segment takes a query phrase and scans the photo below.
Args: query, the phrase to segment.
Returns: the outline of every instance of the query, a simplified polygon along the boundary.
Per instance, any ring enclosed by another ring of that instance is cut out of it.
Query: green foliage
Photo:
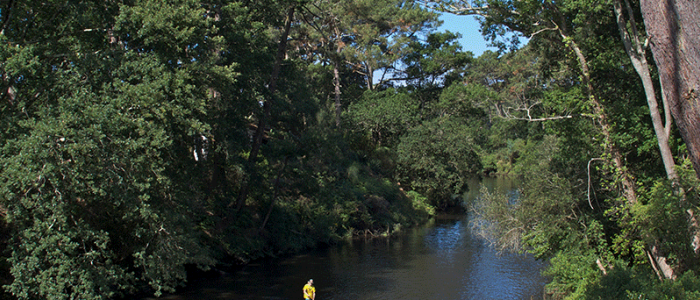
[[[466,190],[468,179],[481,170],[481,163],[477,154],[478,150],[471,136],[464,134],[469,131],[470,127],[452,118],[445,118],[426,122],[410,131],[403,137],[397,149],[398,161],[398,175],[399,181],[426,196],[438,206],[453,205],[459,195]]]
[[[344,72],[343,93],[359,85],[363,89],[374,89],[374,81],[375,71],[382,71],[386,74],[393,71],[395,63],[413,51],[407,45],[415,40],[417,36],[432,29],[438,25],[437,14],[428,10],[415,1],[379,0],[370,1],[366,0],[337,1],[332,0],[316,0],[310,2],[302,12],[304,22],[295,28],[292,35],[296,37],[294,43],[302,56],[312,64],[319,60],[338,66],[340,72]],[[349,80],[350,76],[360,76]]]
[[[167,132],[169,127],[177,124],[169,116],[183,114],[181,105],[166,106],[160,101],[152,101],[168,94],[154,94],[171,84],[171,79],[149,64],[150,69],[164,80],[159,82],[149,81],[147,73],[140,76],[147,83],[125,84],[121,81],[114,87],[115,97],[109,92],[102,96],[76,86],[76,95],[58,99],[56,105],[49,109],[38,111],[36,119],[20,123],[29,135],[8,142],[3,149],[3,177],[11,180],[2,180],[2,191],[7,201],[8,217],[17,227],[22,236],[17,242],[12,259],[15,281],[9,288],[18,297],[44,297],[67,298],[74,294],[89,298],[110,297],[115,293],[108,288],[116,285],[129,290],[135,275],[148,282],[158,291],[171,289],[183,276],[184,268],[177,274],[177,269],[190,262],[206,263],[206,259],[200,261],[197,248],[188,245],[182,233],[190,230],[166,214],[177,213],[185,203],[167,201],[171,194],[182,193],[172,186],[167,163],[159,158],[167,153],[172,144]],[[137,268],[141,267],[147,272],[127,272],[118,266],[133,259]],[[141,240],[117,251],[114,247],[124,241]],[[195,125],[184,118],[184,129]],[[175,249],[182,257],[174,256]],[[113,218],[121,220],[115,224]]]
[[[0,207],[0,274],[0,284],[4,286],[12,282],[12,278],[10,274],[10,270],[11,264],[7,260],[8,243],[9,243],[11,236],[11,229],[9,228],[9,224],[5,218],[6,213],[3,207]],[[11,294],[2,289],[0,292],[0,299],[12,299]]]
[[[596,261],[597,257],[593,252],[576,250],[572,251],[563,251],[559,252],[549,260],[550,266],[542,274],[549,277],[553,280],[545,286],[547,293],[555,299],[583,299],[589,288],[600,276],[600,272],[596,266]]]
[[[171,170],[176,165],[163,158],[182,150],[173,143],[173,137],[186,136],[193,130],[202,130],[202,124],[191,118],[202,108],[203,99],[185,84],[188,80],[185,72],[170,72],[146,54],[139,59],[126,62],[114,71],[115,82],[105,84],[105,90],[94,92],[80,84],[80,69],[55,74],[64,78],[63,89],[76,91],[54,100],[55,104],[35,112],[36,117],[17,124],[28,134],[9,141],[4,145],[2,188],[10,221],[15,225],[22,238],[17,237],[11,261],[15,280],[9,289],[21,298],[46,297],[69,298],[76,294],[88,298],[111,297],[116,291],[113,287],[131,290],[135,279],[147,281],[156,291],[171,290],[184,276],[184,263],[210,264],[186,220],[180,218],[188,206],[187,191],[175,185],[176,178]],[[128,271],[130,262],[136,270]]]
[[[209,129],[203,121],[207,103],[206,76],[216,76],[230,82],[235,75],[229,68],[211,65],[212,50],[218,42],[211,20],[202,17],[202,8],[193,1],[172,6],[145,1],[136,6],[124,6],[118,11],[106,4],[69,2],[56,12],[66,17],[59,30],[38,26],[37,19],[13,18],[3,38],[21,50],[3,52],[7,58],[2,71],[13,78],[14,100],[2,110],[3,120],[13,120],[2,141],[0,187],[2,203],[12,230],[10,272],[15,279],[5,288],[19,298],[84,299],[107,299],[149,287],[156,295],[172,290],[185,279],[185,265],[192,264],[205,268],[213,264],[200,232],[193,230],[198,217],[196,191],[187,182],[195,168],[189,149],[190,136]],[[52,14],[55,7],[47,4],[35,7],[37,15]],[[155,31],[174,39],[166,43],[154,39]],[[46,44],[34,44],[33,39],[42,36]],[[146,15],[170,21],[144,20]],[[18,69],[22,61],[36,61]],[[27,36],[25,30],[31,30],[35,36]],[[31,50],[48,46],[47,51]],[[23,7],[11,8],[19,14]],[[113,27],[113,31],[100,28]]]
[[[523,149],[523,155],[518,162],[521,167],[522,180],[518,196],[508,195],[492,194],[485,190],[480,191],[480,200],[472,205],[471,210],[476,216],[475,223],[481,235],[491,241],[492,245],[502,251],[527,251],[539,258],[545,259],[554,256],[561,249],[578,249],[581,236],[590,236],[589,247],[595,247],[602,235],[601,225],[593,220],[587,220],[581,216],[580,207],[581,203],[571,193],[571,183],[551,170],[552,166],[548,163],[559,150],[558,146],[559,142],[555,137],[548,136],[542,142],[532,142]]]
[[[640,202],[635,204],[627,211],[622,209],[618,206],[612,207],[608,213],[616,218],[620,224],[621,231],[614,239],[613,248],[622,255],[634,257],[639,264],[645,264],[647,259],[646,244],[652,243],[664,251],[670,264],[676,266],[690,266],[694,265],[696,258],[689,243],[693,238],[693,228],[688,226],[688,211],[697,209],[697,195],[693,192],[678,194],[678,188],[673,188],[668,181],[660,179],[652,184],[648,189],[639,189],[644,192]],[[687,189],[697,185],[697,178],[693,174],[689,182],[681,184]],[[681,174],[684,167],[677,167]],[[686,161],[685,168],[690,168]]]
[[[483,159],[486,170],[522,175],[522,197],[514,204],[504,195],[484,195],[486,201],[476,206],[476,213],[483,217],[482,227],[497,245],[526,250],[541,258],[551,258],[551,266],[546,273],[553,277],[548,289],[556,299],[691,299],[697,297],[697,289],[681,287],[693,283],[698,260],[691,241],[697,228],[691,217],[697,208],[697,177],[688,166],[678,168],[682,184],[673,186],[667,180],[650,121],[643,89],[620,42],[612,6],[609,1],[560,1],[556,2],[490,0],[486,1],[427,1],[442,9],[460,13],[481,15],[482,33],[503,50],[516,45],[520,34],[530,38],[526,48],[503,55],[486,52],[465,71],[465,81],[482,85],[498,95],[490,102],[489,115],[531,121],[532,127],[519,122],[493,122]],[[680,276],[678,280],[658,282],[648,266],[651,256],[665,258]],[[670,145],[677,161],[684,161],[686,149],[675,138]],[[633,15],[640,16],[636,3],[630,2]],[[635,30],[642,32],[641,22]],[[660,252],[651,254],[651,247]]]
[[[598,281],[594,283],[581,299],[637,299],[660,300],[683,299],[697,299],[700,295],[700,278],[693,272],[689,272],[685,273],[675,280],[660,280],[652,275],[649,270],[637,268],[630,268],[623,265],[616,265],[607,276],[600,277]]]
[[[302,194],[293,197],[308,197],[303,194],[310,195],[308,205],[315,203],[319,208],[306,208],[311,211],[319,213],[308,220],[307,227],[315,228],[332,225],[330,231],[340,237],[355,233],[387,231],[393,230],[394,224],[412,225],[420,222],[433,214],[433,208],[426,203],[425,199],[415,194],[408,196],[402,192],[400,186],[386,178],[381,177],[374,170],[372,166],[357,161],[352,158],[356,155],[338,139],[329,136],[327,140],[317,141],[313,147],[314,157],[327,160],[323,163],[310,161],[305,163],[304,169],[315,171],[296,174],[298,186],[306,185],[310,182],[316,183],[301,190]],[[316,235],[328,230],[319,228]],[[319,225],[311,225],[319,221]]]
[[[683,200],[678,196],[674,195],[673,189],[667,181],[656,182],[645,195],[649,197],[649,201],[643,201],[632,207],[631,213],[636,219],[630,223],[639,227],[639,233],[647,242],[651,242],[651,239],[658,240],[661,248],[673,254],[669,257],[671,264],[678,264],[680,260],[687,260],[692,259],[692,255],[691,250],[688,246],[687,241],[692,240],[692,234],[687,226],[686,209],[681,205]],[[636,253],[636,256],[643,256],[644,253]]]
[[[483,157],[484,173],[490,176],[507,176],[516,174],[517,170],[514,170],[515,164],[520,156],[525,150],[525,140],[521,139],[512,140],[508,139],[504,139],[505,143],[505,147],[500,147],[490,151]],[[506,122],[499,122],[499,124],[503,124]],[[498,132],[498,129],[493,130]]]
[[[418,103],[409,94],[398,92],[392,89],[388,89],[381,92],[369,91],[365,92],[360,100],[352,104],[347,110],[346,115],[349,123],[356,127],[360,131],[370,135],[367,137],[376,147],[387,146],[393,146],[397,143],[399,138],[410,128],[414,126],[418,121]]]
[[[441,86],[446,87],[450,85],[461,77],[464,68],[472,59],[472,54],[468,52],[462,52],[461,47],[456,41],[460,35],[449,32],[430,33],[426,38],[425,42],[417,41],[412,41],[407,45],[406,54],[402,61],[407,66],[403,72],[406,74],[406,80],[411,87],[419,90],[435,86]]]

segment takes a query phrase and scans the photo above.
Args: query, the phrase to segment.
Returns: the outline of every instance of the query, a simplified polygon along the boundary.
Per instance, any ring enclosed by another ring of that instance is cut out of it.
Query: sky
[[[447,30],[451,32],[461,34],[462,36],[459,40],[463,51],[471,51],[474,55],[476,57],[480,56],[484,51],[489,50],[495,51],[498,49],[494,47],[487,47],[488,42],[484,39],[479,31],[479,24],[475,17],[476,16],[460,16],[452,14],[445,14],[447,13],[441,15],[440,20],[444,21],[443,25],[438,28],[439,31],[443,31]]]

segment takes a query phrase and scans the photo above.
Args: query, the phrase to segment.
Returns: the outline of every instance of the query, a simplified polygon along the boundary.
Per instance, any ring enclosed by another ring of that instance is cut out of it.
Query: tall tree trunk
[[[611,138],[612,134],[612,127],[608,121],[606,113],[603,106],[598,99],[592,84],[587,60],[576,42],[571,40],[569,44],[571,48],[574,52],[580,65],[582,76],[588,97],[592,104],[595,116],[597,117],[605,143],[606,150],[611,156],[611,161],[616,170],[619,174],[623,189],[623,194],[629,204],[633,204],[637,203],[636,185],[634,181],[633,177],[627,169],[624,164],[623,156],[615,145]],[[559,28],[559,32],[563,40],[568,40],[567,35]]]
[[[670,128],[671,124],[668,110],[666,110],[666,121],[665,126],[659,111],[655,89],[646,56],[631,8],[627,0],[625,0],[625,8],[623,10],[622,0],[615,0],[614,7],[618,27],[626,52],[643,84],[653,126],[657,139],[659,148],[667,175],[667,177],[675,187],[680,188],[678,184],[679,179],[675,169],[675,162],[669,144]],[[675,271],[662,254],[657,245],[653,245],[647,250],[647,254],[654,269],[658,275],[662,274],[666,278],[675,278]],[[629,21],[625,17],[625,9],[629,15]],[[628,24],[632,32],[628,32]]]
[[[697,93],[700,92],[700,30],[700,2],[692,0],[641,0],[641,7],[646,31],[651,40],[651,48],[659,73],[663,98],[667,103],[668,109],[673,115],[681,135],[686,144],[692,164],[696,172],[696,176],[700,177],[700,104]],[[692,209],[688,209],[691,230],[694,232],[693,249],[697,255],[700,251],[700,236],[699,223],[695,213]]]
[[[367,87],[368,90],[374,90],[374,71],[375,71],[370,63],[366,62],[364,65],[366,66],[367,73],[366,77]]]
[[[334,95],[335,115],[335,119],[336,127],[340,129],[341,121],[342,106],[341,101],[341,90],[340,81],[339,68],[339,64],[336,59],[333,65],[333,73]]]
[[[668,179],[675,185],[678,183],[678,176],[675,170],[675,163],[672,152],[669,145],[669,140],[671,123],[670,112],[666,109],[665,125],[660,113],[653,80],[651,76],[649,65],[646,59],[646,52],[640,37],[629,2],[625,0],[625,9],[623,9],[622,0],[615,0],[614,6],[619,30],[627,53],[633,65],[643,84],[653,126]],[[628,12],[629,20],[625,18],[625,10]],[[632,32],[630,33],[627,28],[628,23]]]
[[[335,56],[333,60],[333,73],[334,95],[335,115],[335,119],[336,127],[340,129],[341,121],[342,106],[341,99],[341,91],[340,76],[339,72],[341,57],[341,51],[344,45],[340,39],[341,35],[342,36],[336,23],[335,29],[335,33],[338,38],[336,51]]]
[[[641,8],[647,33],[651,40],[651,49],[658,68],[663,93],[669,104],[670,109],[682,137],[686,144],[696,175],[700,175],[700,104],[698,97],[700,90],[700,35],[700,2],[696,0],[641,0]]]

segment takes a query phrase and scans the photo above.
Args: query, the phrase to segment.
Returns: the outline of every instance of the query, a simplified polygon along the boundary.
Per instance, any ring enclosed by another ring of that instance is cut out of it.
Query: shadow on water
[[[547,264],[526,255],[510,254],[498,255],[495,251],[471,234],[467,215],[450,215],[436,218],[426,226],[409,230],[393,237],[351,241],[330,247],[287,258],[266,259],[255,262],[213,279],[200,279],[193,281],[178,294],[164,296],[158,299],[184,300],[197,299],[248,299],[252,300],[271,299],[302,299],[302,287],[308,279],[313,278],[317,289],[317,300],[346,299],[437,299],[446,300],[479,299],[542,299],[542,292],[546,280],[538,273]]]

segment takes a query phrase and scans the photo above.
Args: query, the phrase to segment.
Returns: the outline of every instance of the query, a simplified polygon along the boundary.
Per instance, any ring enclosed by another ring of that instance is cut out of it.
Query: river
[[[538,273],[546,264],[527,255],[497,253],[481,240],[471,234],[467,215],[442,215],[423,227],[411,229],[393,237],[355,240],[291,257],[260,260],[242,267],[237,270],[212,279],[202,279],[191,281],[188,287],[174,295],[167,295],[158,299],[186,300],[227,299],[292,299],[303,300],[301,289],[308,279],[313,279],[317,290],[317,300],[424,299],[454,300],[473,299],[501,299],[505,300],[542,299],[543,287],[547,280]],[[504,189],[512,188],[512,183],[488,181],[489,188]]]

